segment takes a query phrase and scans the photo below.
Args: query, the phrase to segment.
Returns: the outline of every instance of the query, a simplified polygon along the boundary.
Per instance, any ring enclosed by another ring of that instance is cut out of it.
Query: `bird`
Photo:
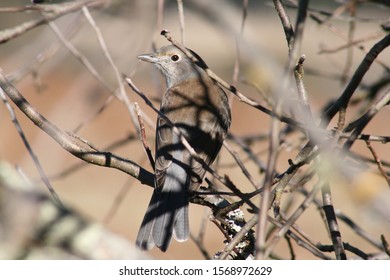
[[[193,158],[178,134],[173,131],[172,123],[178,129],[205,164],[211,165],[217,156],[226,137],[231,123],[231,114],[227,94],[206,72],[207,65],[194,51],[187,49],[198,60],[193,62],[184,52],[174,45],[167,45],[152,53],[137,56],[142,61],[152,63],[159,69],[166,82],[166,90],[161,99],[160,111],[166,118],[159,115],[157,119],[155,149],[155,175],[154,190],[136,239],[136,245],[143,250],[149,250],[155,246],[164,252],[168,249],[173,236],[178,242],[184,242],[190,237],[188,212],[190,192],[198,190],[206,171],[202,164]]]

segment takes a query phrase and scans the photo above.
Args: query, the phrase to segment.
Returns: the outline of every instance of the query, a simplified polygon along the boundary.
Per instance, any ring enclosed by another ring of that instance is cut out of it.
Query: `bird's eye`
[[[177,55],[172,55],[171,58],[172,61],[176,62],[181,58]]]

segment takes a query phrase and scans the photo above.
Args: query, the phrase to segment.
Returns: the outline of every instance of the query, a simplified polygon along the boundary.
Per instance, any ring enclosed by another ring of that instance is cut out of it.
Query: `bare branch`
[[[381,161],[371,144],[369,140],[368,142],[366,139],[365,143],[366,142],[367,147],[370,151],[376,163],[377,163],[378,169],[387,183],[389,188],[390,188],[390,178],[387,174],[383,168],[382,162]]]
[[[77,1],[69,3],[65,3],[61,5],[50,5],[49,13],[44,13],[42,18],[36,19],[31,20],[20,25],[15,27],[3,30],[0,33],[0,44],[17,37],[39,26],[73,12],[77,12],[79,10],[84,6],[93,7],[99,7],[104,5],[108,1],[104,0],[89,0],[87,1]],[[40,9],[38,5],[36,9]]]
[[[132,176],[137,179],[142,183],[153,187],[154,175],[149,172],[130,160],[122,158],[109,152],[102,152],[91,148],[83,143],[79,140],[72,137],[69,133],[65,132],[50,122],[35,109],[18,91],[6,78],[0,69],[0,86],[7,95],[15,104],[32,122],[46,133],[58,143],[63,148],[75,156],[89,163],[102,166],[118,169]]]
[[[327,126],[331,120],[340,110],[345,109],[348,105],[349,101],[353,95],[355,91],[360,84],[364,76],[367,72],[372,64],[380,53],[390,45],[390,34],[387,34],[385,37],[373,46],[362,61],[359,66],[356,70],[352,78],[343,92],[336,102],[326,111],[322,117],[321,124],[323,126]]]

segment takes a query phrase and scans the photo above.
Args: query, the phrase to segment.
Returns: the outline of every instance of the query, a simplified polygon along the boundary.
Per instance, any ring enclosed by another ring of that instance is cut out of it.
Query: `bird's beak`
[[[155,57],[154,54],[141,54],[143,55],[139,55],[138,58],[139,59],[143,61],[152,63],[156,63],[158,62],[158,58]]]

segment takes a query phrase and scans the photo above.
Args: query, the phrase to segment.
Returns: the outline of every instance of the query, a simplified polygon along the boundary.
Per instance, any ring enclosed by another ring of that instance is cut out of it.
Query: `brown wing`
[[[226,94],[216,85],[209,79],[203,83],[199,83],[199,80],[190,80],[175,87],[170,88],[166,93],[162,101],[161,110],[184,134],[191,145],[202,159],[208,164],[212,163],[217,155],[226,136],[230,123],[230,113],[228,101]],[[174,160],[178,158],[179,152],[182,163],[192,170],[192,182],[200,182],[204,176],[205,172],[201,164],[191,159],[189,152],[183,146],[180,142],[178,137],[172,131],[162,118],[158,118],[158,122],[156,140],[156,170],[157,186],[163,186],[164,178],[166,170]]]
[[[169,152],[169,147],[173,145],[173,137],[171,129],[163,118],[158,117],[157,121],[156,136],[156,145],[155,168],[156,184],[156,188],[161,188],[164,184],[165,178],[165,174],[167,169],[172,163],[171,156]]]
[[[192,140],[193,144],[192,145],[199,155],[207,165],[211,165],[214,161],[220,150],[227,133],[231,120],[228,100],[224,91],[215,85],[208,87],[205,94],[207,99],[208,99],[206,109],[202,111],[198,119],[198,129]],[[203,179],[205,172],[206,172],[201,164],[193,159],[192,166],[193,172],[199,176],[198,179]],[[194,181],[197,178],[193,178]]]

